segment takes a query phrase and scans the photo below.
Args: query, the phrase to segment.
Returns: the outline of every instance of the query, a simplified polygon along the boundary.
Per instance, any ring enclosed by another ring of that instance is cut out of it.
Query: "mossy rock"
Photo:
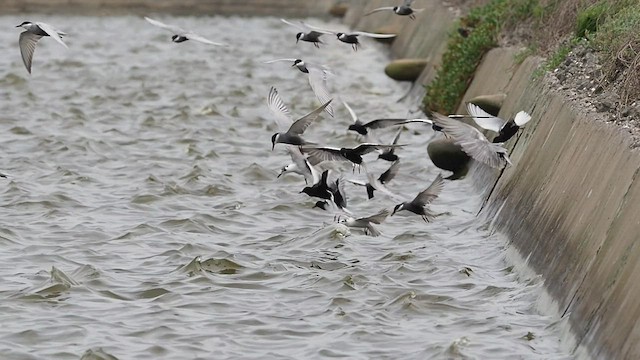
[[[385,74],[391,78],[398,81],[413,81],[417,80],[420,75],[427,65],[427,61],[423,59],[398,59],[388,64],[385,68]]]
[[[455,173],[446,179],[455,180],[465,176],[468,171],[471,158],[464,152],[460,146],[454,143],[451,139],[441,138],[430,142],[427,147],[427,151],[430,158],[434,165],[441,169]]]
[[[348,5],[344,3],[335,3],[329,10],[329,14],[335,17],[344,17],[348,10]]]
[[[498,116],[498,114],[506,98],[506,94],[502,93],[497,94],[477,96],[467,101],[478,106],[488,113],[494,116]]]

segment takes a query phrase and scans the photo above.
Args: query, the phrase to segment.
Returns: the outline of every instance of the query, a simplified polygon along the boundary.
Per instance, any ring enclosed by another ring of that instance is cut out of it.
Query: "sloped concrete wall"
[[[418,14],[416,20],[412,20],[405,16],[398,16],[389,11],[378,12],[367,16],[363,16],[366,12],[379,7],[393,5],[393,1],[383,0],[357,0],[349,2],[350,6],[345,18],[345,23],[354,29],[360,31],[377,32],[381,30],[398,34],[391,46],[391,53],[394,58],[419,58],[428,60],[428,64],[417,82],[419,84],[425,84],[432,80],[436,73],[437,67],[445,50],[450,31],[455,31],[453,24],[457,16],[455,9],[445,5],[441,1],[425,0],[415,0],[413,4],[414,9],[425,9]],[[415,98],[420,98],[424,92],[421,86],[417,86],[413,94]]]
[[[494,220],[496,228],[507,236],[533,268],[544,276],[547,289],[553,295],[562,314],[569,319],[582,355],[590,354],[596,358],[640,359],[640,334],[639,330],[640,298],[634,274],[640,264],[640,200],[637,177],[640,166],[640,154],[629,149],[630,139],[627,133],[615,126],[600,122],[580,110],[579,105],[568,101],[559,91],[546,87],[543,80],[532,78],[534,58],[518,66],[513,61],[514,49],[510,56],[508,50],[497,49],[487,55],[469,91],[485,91],[489,93],[506,89],[507,99],[501,111],[502,117],[510,117],[520,110],[532,112],[532,121],[521,134],[508,142],[513,166],[501,173],[477,167],[470,176],[489,196],[483,215]],[[506,87],[491,87],[492,78],[516,69]]]
[[[507,119],[522,109],[534,116],[525,129],[507,143],[513,165],[502,171],[474,165],[466,181],[473,181],[487,199],[480,214],[509,239],[509,246],[514,246],[532,269],[543,275],[547,289],[564,319],[568,320],[573,332],[574,350],[577,358],[618,359],[640,359],[640,283],[637,279],[640,268],[640,204],[640,153],[629,149],[630,140],[627,133],[613,125],[600,122],[580,109],[580,104],[573,103],[560,92],[545,85],[544,79],[532,76],[540,63],[540,59],[530,58],[519,64],[513,60],[520,49],[494,49],[484,57],[465,96],[466,100],[479,95],[502,93],[508,94],[500,114]],[[362,19],[358,14],[387,3],[383,1],[373,1],[355,6],[345,21],[358,29],[373,31],[389,24],[401,30],[397,41],[392,48],[394,57],[422,57],[433,61],[420,78],[421,84],[426,84],[433,78],[446,43],[446,34],[453,30],[455,14],[443,5],[416,1],[416,7],[428,7],[428,11],[418,17],[417,24],[392,14],[374,14]],[[424,93],[419,86],[416,91],[419,96]]]

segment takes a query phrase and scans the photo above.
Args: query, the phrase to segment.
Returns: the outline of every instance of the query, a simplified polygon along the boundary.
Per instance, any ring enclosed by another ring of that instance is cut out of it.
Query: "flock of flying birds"
[[[500,168],[511,163],[502,144],[516,134],[517,130],[532,118],[522,110],[509,122],[489,114],[474,104],[467,104],[468,115],[454,115],[446,116],[436,113],[430,114],[430,118],[381,118],[363,123],[346,101],[340,100],[354,122],[347,128],[368,141],[351,148],[320,146],[303,138],[306,129],[325,112],[333,118],[337,96],[333,96],[329,90],[328,82],[333,74],[326,66],[293,58],[271,60],[264,63],[288,62],[307,75],[310,86],[321,105],[309,113],[294,120],[275,87],[271,87],[267,99],[267,105],[281,131],[272,135],[272,151],[278,143],[284,145],[292,160],[290,164],[283,167],[278,177],[286,173],[295,173],[303,176],[307,185],[300,192],[319,199],[313,206],[323,210],[334,210],[338,221],[352,228],[359,228],[369,235],[378,237],[381,233],[375,226],[396,213],[405,210],[420,216],[426,222],[432,221],[436,216],[427,206],[438,197],[445,185],[445,180],[439,173],[430,185],[411,200],[400,202],[391,209],[384,209],[373,215],[355,218],[347,207],[347,198],[344,187],[345,181],[365,188],[369,199],[373,198],[375,190],[397,201],[400,197],[388,190],[386,186],[398,173],[401,160],[395,151],[407,145],[398,143],[403,126],[412,123],[427,123],[450,139],[472,158],[491,167]],[[317,47],[324,43],[323,38],[328,35],[333,35],[342,42],[350,45],[356,52],[360,44],[359,37],[382,38],[393,38],[395,34],[377,34],[365,32],[339,32],[315,27],[301,21],[295,22],[281,19],[287,24],[298,29],[296,40],[310,43]],[[45,23],[26,21],[16,27],[25,28],[19,38],[19,47],[25,67],[31,73],[32,60],[37,42],[43,37],[50,37],[67,48],[62,39],[66,34]],[[224,44],[211,41],[193,32],[146,17],[149,23],[172,33],[171,40],[176,43],[192,40],[215,46],[226,46]],[[329,169],[321,171],[326,162],[341,162],[351,164],[353,171],[364,169],[368,181],[348,180],[341,176],[333,177]],[[378,159],[391,162],[390,168],[378,176],[369,171],[362,156],[378,151]],[[364,16],[381,11],[392,11],[397,15],[415,19],[415,13],[423,10],[411,8],[412,0],[404,0],[401,6],[376,8]],[[370,141],[372,131],[391,127],[400,127],[390,145]],[[498,133],[490,142],[480,130],[455,118],[471,117],[480,127]]]

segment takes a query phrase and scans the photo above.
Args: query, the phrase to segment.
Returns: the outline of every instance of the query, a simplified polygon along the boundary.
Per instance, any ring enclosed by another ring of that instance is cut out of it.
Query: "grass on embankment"
[[[460,19],[456,31],[452,32],[435,79],[427,86],[423,106],[427,109],[447,114],[453,112],[458,106],[477,68],[486,52],[499,45],[499,39],[513,37],[515,33],[524,38],[518,40],[528,47],[523,55],[538,54],[547,58],[539,72],[551,71],[564,61],[567,55],[577,43],[584,41],[600,55],[605,77],[627,103],[640,99],[640,0],[491,0],[483,5],[472,9],[467,16]]]

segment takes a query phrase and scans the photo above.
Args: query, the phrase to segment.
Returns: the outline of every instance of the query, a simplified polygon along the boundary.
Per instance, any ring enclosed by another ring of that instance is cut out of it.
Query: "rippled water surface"
[[[305,43],[295,45],[295,32],[277,19],[158,17],[164,21],[198,29],[204,35],[232,45],[224,49],[191,42],[173,44],[170,35],[136,17],[60,17],[31,15],[29,20],[47,22],[67,32],[68,51],[45,37],[35,52],[32,77],[25,71],[16,45],[22,17],[1,17],[0,51],[0,171],[9,177],[2,181],[0,201],[0,351],[2,359],[110,359],[109,355],[119,359],[297,359],[338,357],[353,359],[567,359],[560,346],[558,325],[552,317],[539,314],[534,304],[541,289],[540,280],[518,277],[504,260],[504,242],[487,232],[487,224],[474,218],[481,204],[468,181],[448,182],[442,196],[433,203],[433,210],[444,214],[428,225],[416,216],[397,214],[378,227],[384,235],[375,238],[334,223],[333,214],[311,208],[315,201],[299,193],[305,182],[294,174],[276,178],[280,168],[291,161],[280,145],[272,153],[270,137],[277,129],[264,104],[270,86],[275,85],[294,115],[302,115],[317,105],[304,75],[286,64],[263,65],[262,60],[299,56],[329,65],[336,75],[332,84],[365,120],[381,116],[405,116],[410,105],[395,102],[406,90],[406,84],[393,83],[382,72],[388,54],[381,45],[368,42],[355,54],[348,45],[334,42],[319,50]],[[411,145],[397,153],[403,158],[400,172],[389,188],[409,198],[427,186],[439,172],[426,156],[426,145],[433,135],[430,129],[416,125],[403,133],[401,142]],[[308,129],[309,140],[332,145],[354,145],[357,139],[345,130],[350,121],[344,107],[336,105],[336,118],[323,117]],[[382,194],[367,202],[365,190],[348,185],[349,207],[359,216],[371,215],[396,203]],[[376,155],[369,155],[373,172],[384,171],[390,163],[374,162]],[[394,129],[376,134],[385,141],[393,137]],[[346,166],[344,177],[364,177]]]

